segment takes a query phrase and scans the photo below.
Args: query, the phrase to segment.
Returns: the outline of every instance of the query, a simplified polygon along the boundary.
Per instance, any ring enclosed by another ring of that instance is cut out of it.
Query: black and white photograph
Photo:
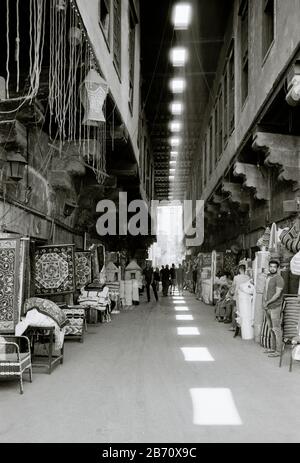
[[[300,444],[300,0],[0,0],[0,448],[17,444],[68,444],[76,460],[76,443],[93,452],[85,461],[96,463],[107,461],[201,461],[203,444]]]

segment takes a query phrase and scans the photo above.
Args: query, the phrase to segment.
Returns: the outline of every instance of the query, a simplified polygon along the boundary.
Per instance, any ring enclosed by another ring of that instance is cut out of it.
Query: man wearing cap
[[[263,301],[264,305],[264,309],[266,312],[267,322],[272,334],[273,340],[272,345],[274,348],[265,350],[264,353],[269,353],[269,357],[276,357],[280,356],[281,345],[282,343],[281,320],[281,310],[283,295],[284,281],[279,272],[280,263],[278,258],[272,258],[269,262],[269,273],[266,279],[266,283],[265,288]]]

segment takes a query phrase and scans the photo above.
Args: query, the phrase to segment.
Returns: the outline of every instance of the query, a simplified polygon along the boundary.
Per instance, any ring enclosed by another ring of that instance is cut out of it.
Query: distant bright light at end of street
[[[192,9],[190,4],[185,2],[180,2],[175,5],[173,9],[172,21],[175,28],[176,29],[187,29],[190,24],[192,15]]]

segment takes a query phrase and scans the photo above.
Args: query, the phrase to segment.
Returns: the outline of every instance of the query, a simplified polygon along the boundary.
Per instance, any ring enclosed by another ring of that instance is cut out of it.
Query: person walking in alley
[[[198,276],[198,268],[197,264],[194,264],[192,272],[193,286],[193,292],[195,295],[196,291]]]
[[[154,281],[154,274],[153,269],[150,264],[151,263],[147,262],[146,266],[143,272],[143,275],[145,280],[147,296],[148,302],[150,302],[150,286],[152,286],[152,287],[156,301],[158,301],[158,296],[156,288],[156,285]]]
[[[179,266],[176,270],[176,278],[179,294],[182,295],[183,293],[184,275],[184,270],[181,263]]]
[[[167,296],[170,283],[170,272],[169,267],[167,264],[166,266],[162,271],[162,276],[161,278],[162,282],[162,286],[163,296]]]
[[[174,294],[175,293],[176,285],[176,270],[174,262],[170,270],[170,282],[171,280],[170,289],[170,294]]]
[[[284,281],[279,272],[279,268],[280,264],[278,259],[271,258],[269,265],[269,273],[267,277],[266,282],[263,300],[263,307],[266,313],[267,322],[272,334],[272,349],[266,349],[263,353],[269,353],[269,357],[279,357],[282,343],[281,320],[281,310],[283,295]]]
[[[154,272],[153,275],[153,285],[155,285],[156,290],[157,294],[159,290],[159,284],[161,279],[160,276],[160,272],[158,267],[157,267]]]

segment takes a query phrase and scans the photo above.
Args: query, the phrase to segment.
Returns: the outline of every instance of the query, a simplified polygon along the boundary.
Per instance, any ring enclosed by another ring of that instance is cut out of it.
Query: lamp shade
[[[91,69],[86,76],[80,87],[80,96],[82,104],[85,108],[85,112],[82,124],[92,126],[99,126],[99,122],[105,122],[105,117],[103,113],[103,105],[108,92],[108,86],[106,82],[95,69]]]
[[[25,166],[27,162],[23,156],[18,152],[14,153],[11,153],[7,154],[7,176],[13,180],[13,181],[17,181],[21,180],[24,176],[24,172]]]

